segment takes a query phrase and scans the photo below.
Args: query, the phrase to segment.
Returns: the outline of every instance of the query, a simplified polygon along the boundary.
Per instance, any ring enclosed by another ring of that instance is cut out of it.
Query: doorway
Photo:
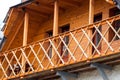
[[[69,57],[69,53],[66,47],[63,43],[62,41],[61,46],[61,51],[60,55],[61,55],[63,60],[65,61],[63,62],[67,62]],[[60,33],[64,33],[68,31],[69,31],[70,27],[70,25],[68,24],[66,25],[65,25],[61,27],[60,28]],[[69,44],[69,36],[67,35],[66,34],[63,38],[64,43],[67,45]]]
[[[99,32],[94,28],[92,30],[92,34],[94,35],[93,38],[93,42],[95,46],[96,46],[99,51],[101,51],[101,44],[100,39],[101,41],[101,36]],[[102,20],[102,13],[102,12],[95,15],[94,16],[94,23]],[[100,26],[97,26],[99,31],[101,32],[102,28],[101,24]],[[96,52],[94,47],[92,47],[92,53],[98,53]]]

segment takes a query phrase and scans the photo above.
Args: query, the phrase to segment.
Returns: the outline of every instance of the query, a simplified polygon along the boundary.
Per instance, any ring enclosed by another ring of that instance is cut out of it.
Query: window
[[[101,44],[100,43],[101,37],[98,31],[94,28],[92,30],[92,34],[94,34],[93,41],[94,45],[97,46],[98,46],[98,50],[101,50]],[[94,15],[94,22],[101,21],[102,19],[102,13],[97,13],[99,14]],[[98,25],[98,29],[101,33],[101,27],[102,29],[101,24],[99,27]],[[92,52],[95,52],[93,51],[95,50],[93,46]]]
[[[65,45],[62,43],[61,46],[61,54],[63,57],[65,62],[68,58],[68,50],[67,50]],[[62,26],[61,29],[61,33],[63,33],[67,31],[69,31],[70,25],[68,24],[69,25]],[[66,37],[65,35],[63,39],[65,43],[67,46],[69,42],[69,36],[67,34]],[[64,54],[63,55],[63,53],[64,53]],[[66,59],[65,60],[65,58],[66,58]]]
[[[47,37],[51,37],[53,34],[52,30],[47,32]]]
[[[120,14],[120,10],[119,9],[115,7],[115,8],[110,9],[109,12],[109,17],[115,16],[119,14]],[[114,41],[119,39],[117,35],[116,37],[115,34],[115,33],[112,29],[111,27],[109,30],[109,41],[112,41],[113,37],[114,38]],[[120,33],[120,31],[118,31],[120,27],[120,20],[117,20],[113,22],[112,25],[115,31],[117,32],[117,30],[119,35]],[[115,36],[115,39],[114,37]]]
[[[116,7],[115,7],[109,10],[109,17],[110,17],[120,14],[120,10]]]
[[[48,53],[48,55],[51,59],[52,55],[52,46],[49,42],[48,44],[48,48],[47,49],[49,48]],[[51,37],[53,35],[53,31],[51,30],[52,31],[48,31],[46,32],[47,36],[47,37]]]
[[[94,15],[94,22],[101,21],[102,19],[102,12],[99,13]]]

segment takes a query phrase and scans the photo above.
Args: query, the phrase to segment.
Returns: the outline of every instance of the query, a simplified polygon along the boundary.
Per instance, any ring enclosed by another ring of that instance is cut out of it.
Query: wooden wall
[[[65,11],[60,13],[59,16],[59,27],[63,26],[67,24],[70,24],[70,30],[71,30],[75,29],[84,25],[88,25],[88,18],[89,18],[88,14],[89,10],[88,11],[89,7],[89,0],[87,0],[81,3],[83,4],[79,5],[81,6],[77,8],[75,7],[74,9],[74,7],[70,9],[65,10]],[[39,19],[40,18],[39,16],[38,19],[37,20],[35,19],[34,21],[33,17],[36,18],[37,18],[37,17],[38,16],[30,14],[29,26],[28,35],[28,43],[34,42],[42,39],[46,38],[46,32],[52,30],[53,28],[53,15],[52,15],[47,19],[43,20],[45,19],[42,19],[43,21],[41,24],[41,19]],[[109,9],[112,7],[114,7],[103,0],[96,0],[95,3],[95,14],[102,12],[103,18],[104,19],[108,18],[109,16]],[[23,33],[23,28],[24,26],[22,25],[14,40],[9,49],[11,49],[22,46]],[[15,27],[19,26],[17,25],[15,26],[13,27]],[[2,51],[5,51],[5,47],[4,50]],[[101,5],[102,3],[102,7]],[[18,19],[19,21],[19,18]]]
[[[89,4],[88,0],[87,0],[83,2],[79,8],[75,8],[69,9],[64,12],[61,14],[59,14],[59,27],[63,26],[67,24],[70,24],[70,30],[72,30],[85,25],[88,25],[88,13],[89,15],[88,11],[89,12],[88,8],[89,10],[89,5],[87,4]],[[51,17],[50,19],[46,21],[42,24],[38,24],[40,25],[38,29],[33,37],[33,41],[36,41],[46,38],[46,32],[47,32],[53,29],[53,18]],[[96,0],[95,3],[95,14],[103,12],[102,13],[103,18],[101,19],[105,19],[109,17],[109,9],[113,7],[113,6],[107,3],[103,0]],[[84,37],[82,41],[81,44],[82,42],[82,47],[85,48],[86,46],[87,45],[83,43],[87,42],[89,41],[85,38]],[[73,40],[73,43],[72,41],[69,47],[72,51],[76,45],[76,44]],[[76,58],[79,57],[77,53],[81,53],[80,50],[77,50],[75,56]],[[40,56],[41,58],[43,57],[42,53],[43,55],[43,52],[39,53],[41,54]],[[102,32],[104,33],[105,28],[102,28]],[[105,43],[106,42],[102,42],[103,46]],[[79,38],[79,35],[77,35],[77,38]],[[108,35],[106,35],[106,38],[108,38]],[[105,46],[101,48],[104,49],[104,47],[107,47]],[[46,61],[48,60],[46,59],[45,59]],[[102,7],[101,5],[102,3]]]
[[[75,29],[84,25],[88,25],[88,3],[89,5],[88,0],[87,0],[83,2],[79,8],[75,8],[67,10],[61,14],[59,14],[59,27],[63,26],[67,24],[70,24],[70,30],[71,30]],[[50,31],[48,30],[52,30],[53,26],[53,18],[50,19],[42,24],[40,24],[39,29],[33,38],[34,40],[32,41],[38,41],[36,40],[44,39],[45,37],[45,32]],[[103,19],[108,18],[109,14],[109,8],[112,7],[111,5],[102,0],[99,0],[95,1],[95,14],[102,12],[103,14]],[[101,5],[102,3],[102,7]]]

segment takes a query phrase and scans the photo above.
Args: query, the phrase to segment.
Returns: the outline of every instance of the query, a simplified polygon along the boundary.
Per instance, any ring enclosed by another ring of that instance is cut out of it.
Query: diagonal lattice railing
[[[31,74],[32,73],[38,72],[54,68],[61,66],[72,64],[83,61],[97,58],[103,56],[114,54],[119,51],[120,45],[120,44],[117,43],[120,43],[120,20],[119,21],[120,17],[119,15],[108,19],[104,20],[87,26],[81,27],[78,29],[61,34],[47,39],[41,41],[35,42],[26,46],[17,48],[12,50],[7,51],[2,53],[4,55],[1,55],[0,60],[1,60],[0,67],[0,73],[3,75],[0,75],[1,79],[6,79],[18,77]]]

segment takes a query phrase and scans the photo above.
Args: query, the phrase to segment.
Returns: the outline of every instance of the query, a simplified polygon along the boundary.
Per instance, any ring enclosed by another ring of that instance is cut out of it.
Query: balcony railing
[[[0,58],[1,61],[0,66],[0,73],[3,75],[0,75],[1,79],[8,79],[22,76],[31,74],[36,72],[40,72],[42,71],[60,67],[67,65],[76,63],[80,62],[94,59],[109,55],[114,54],[119,52],[120,46],[120,24],[120,20],[119,22],[120,17],[118,14],[117,16],[98,22],[90,25],[81,27],[77,29],[71,31],[55,36],[48,38],[47,39],[32,43],[33,44],[28,44],[27,46],[21,47],[11,50],[1,53],[2,54]],[[116,27],[117,24],[117,29]]]

